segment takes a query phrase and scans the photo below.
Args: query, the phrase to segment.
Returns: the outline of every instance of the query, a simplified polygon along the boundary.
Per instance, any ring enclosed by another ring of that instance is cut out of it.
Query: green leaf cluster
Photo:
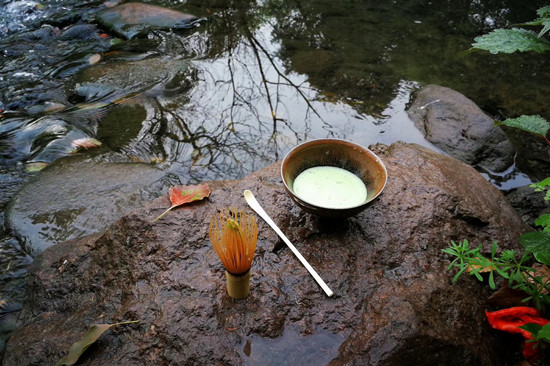
[[[497,29],[487,34],[475,38],[476,43],[472,43],[472,49],[486,50],[492,53],[512,53],[517,51],[521,52],[530,51],[542,52],[550,50],[550,42],[546,39],[542,37],[550,31],[550,5],[537,10],[538,18],[533,21],[522,24],[529,26],[542,26],[542,30],[538,34],[532,31],[520,28],[504,29]]]
[[[548,186],[550,186],[550,177],[549,177],[538,183],[534,183],[530,185],[530,187],[534,188],[536,192],[546,192],[544,199],[544,200],[549,201],[550,201],[550,190],[547,189]],[[535,224],[538,225],[540,224]]]
[[[550,266],[550,232],[532,232],[524,234],[520,238],[520,242],[525,249],[525,253],[532,253],[535,259],[539,262],[545,265]]]
[[[505,250],[497,256],[497,243],[493,242],[490,259],[481,254],[481,246],[470,248],[468,241],[464,240],[458,244],[452,241],[450,247],[442,251],[455,257],[447,269],[458,268],[458,271],[453,278],[453,284],[465,271],[474,276],[479,280],[483,282],[482,272],[489,271],[488,278],[489,285],[493,290],[497,289],[494,277],[495,272],[502,277],[508,280],[508,284],[511,288],[522,290],[528,295],[523,301],[532,300],[539,310],[550,304],[550,298],[547,294],[550,289],[550,280],[542,276],[537,276],[534,268],[527,264],[538,257],[546,261],[550,259],[546,256],[550,251],[550,234],[542,238],[538,237],[522,237],[525,248],[524,254],[518,259],[517,253],[513,250]]]
[[[534,268],[526,265],[534,259],[545,266],[550,266],[550,214],[546,214],[536,218],[535,225],[542,227],[542,231],[529,233],[522,235],[519,242],[525,249],[520,259],[516,260],[516,253],[511,250],[504,250],[500,256],[496,256],[497,244],[493,243],[490,260],[481,255],[481,246],[470,250],[467,239],[458,244],[451,242],[451,246],[443,251],[452,256],[456,257],[450,264],[449,269],[455,267],[459,270],[453,279],[453,283],[466,271],[482,280],[481,272],[489,271],[489,284],[492,289],[496,288],[494,280],[494,271],[508,280],[508,285],[514,288],[523,290],[529,295],[524,301],[533,300],[537,308],[544,313],[544,308],[550,304],[550,278],[543,276],[537,276]],[[541,26],[542,28],[538,34],[529,30],[517,28],[509,29],[497,29],[490,33],[476,38],[471,50],[479,49],[488,51],[492,53],[507,53],[531,51],[542,52],[550,50],[550,42],[544,36],[550,32],[550,5],[537,10],[538,18],[533,21],[522,24],[529,26]],[[550,141],[546,136],[550,128],[550,123],[540,116],[521,115],[522,116],[495,123],[520,129],[543,138],[546,144],[550,145]],[[522,328],[533,334],[533,342],[543,341],[550,344],[550,322],[544,326],[537,324],[525,324]],[[537,191],[545,192],[545,200],[550,202],[550,177],[540,182],[529,185]]]
[[[528,296],[522,301],[532,300],[537,308],[542,312],[550,305],[550,277],[538,275],[533,267],[529,265],[533,260],[550,267],[550,214],[545,214],[537,218],[535,225],[542,227],[542,231],[526,233],[520,237],[520,243],[525,251],[518,261],[516,252],[512,250],[503,250],[501,254],[497,256],[497,242],[492,243],[491,258],[487,258],[481,253],[482,247],[470,248],[468,241],[464,240],[458,244],[452,241],[450,247],[442,251],[454,257],[448,269],[459,268],[453,279],[453,284],[465,272],[475,276],[480,282],[484,280],[481,273],[489,271],[488,280],[491,289],[496,290],[494,272],[508,280],[508,286],[524,291]],[[532,333],[535,341],[541,341],[550,342],[550,323],[544,326],[533,324],[526,324],[522,328]],[[530,185],[539,191],[546,191],[546,200],[550,200],[548,188],[550,184],[550,177],[540,182]]]
[[[547,6],[542,8],[538,9],[537,13],[539,17],[539,18],[531,22],[525,23],[525,25],[536,26],[544,26],[538,35],[538,37],[541,37],[549,31],[550,31],[550,6]]]
[[[523,115],[516,118],[512,118],[501,121],[496,122],[497,125],[505,125],[510,127],[517,128],[522,130],[539,136],[545,138],[547,133],[550,128],[550,123],[540,116],[536,115]]]
[[[520,326],[520,328],[528,331],[532,334],[534,338],[532,341],[543,341],[550,342],[550,323],[549,323],[544,326],[540,326],[542,325],[531,323],[529,323],[522,326]]]
[[[550,42],[543,38],[538,37],[537,33],[532,31],[520,28],[513,28],[511,29],[497,29],[487,34],[475,38],[476,43],[472,43],[472,48],[475,49],[485,50],[495,54],[498,53],[513,53],[517,51],[521,52],[534,51],[541,53],[550,50]]]
[[[533,21],[525,23],[522,25],[533,26],[543,26],[539,33],[520,28],[504,29],[497,29],[487,34],[475,38],[471,50],[485,50],[494,53],[508,53],[534,51],[541,53],[550,50],[550,41],[544,37],[550,30],[550,5],[537,10],[538,18]],[[497,125],[504,125],[516,128],[532,133],[541,137],[550,145],[550,141],[545,137],[550,128],[550,123],[540,116],[536,115],[523,115],[519,117],[508,119],[501,122],[497,121]]]
[[[452,279],[454,284],[463,273],[468,271],[470,275],[475,276],[478,280],[483,281],[482,272],[489,271],[488,279],[491,289],[496,290],[496,285],[494,275],[495,272],[502,277],[508,280],[511,287],[522,290],[529,295],[524,301],[532,300],[542,308],[545,304],[550,304],[550,297],[544,294],[545,290],[550,290],[550,284],[541,276],[535,276],[535,269],[526,264],[534,257],[534,250],[538,253],[543,251],[542,245],[536,246],[541,243],[533,243],[529,242],[530,247],[526,248],[525,252],[518,261],[517,254],[514,250],[505,250],[498,256],[497,251],[498,246],[496,242],[492,243],[491,258],[486,258],[481,252],[481,245],[475,248],[470,248],[468,240],[464,240],[458,244],[452,241],[450,247],[443,250],[443,252],[455,257],[447,269],[458,268],[458,271]],[[550,248],[550,241],[548,241],[545,248]]]

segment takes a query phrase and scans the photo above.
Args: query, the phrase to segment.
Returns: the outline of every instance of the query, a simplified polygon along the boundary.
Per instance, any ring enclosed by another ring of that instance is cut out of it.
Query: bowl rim
[[[386,186],[388,178],[387,169],[381,158],[370,149],[352,141],[338,138],[319,138],[302,142],[291,149],[282,160],[280,170],[281,178],[286,189],[289,192],[296,198],[314,207],[317,207],[322,210],[329,210],[335,212],[343,212],[347,210],[354,210],[367,205],[378,197],[382,193]],[[322,142],[352,145],[367,152],[367,154],[371,155],[382,169],[384,173],[384,180],[383,184],[376,194],[366,201],[360,204],[343,208],[335,208],[320,206],[304,200],[297,196],[287,183],[284,176],[284,170],[285,163],[291,154],[292,154],[298,149],[313,143],[324,143]]]

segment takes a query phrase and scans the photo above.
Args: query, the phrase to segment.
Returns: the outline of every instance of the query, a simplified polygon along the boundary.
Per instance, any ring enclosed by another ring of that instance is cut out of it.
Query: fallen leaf
[[[107,52],[104,54],[107,58],[107,56],[111,56],[116,55],[120,53],[119,51],[109,51],[111,52]]]
[[[499,308],[506,308],[520,306],[525,306],[526,304],[523,300],[529,296],[526,292],[518,289],[514,289],[508,286],[508,281],[504,280],[500,288],[496,291],[488,298],[487,303],[492,306]]]
[[[491,271],[496,268],[493,265],[487,266],[483,268],[482,267],[481,265],[477,265],[473,264],[474,265],[468,265],[467,269],[466,267],[466,272],[469,273],[476,269],[482,268],[477,272],[480,273],[484,273],[491,272]],[[476,258],[478,258],[477,256]]]
[[[77,139],[72,141],[71,143],[72,147],[76,149],[77,150],[81,148],[87,149],[92,148],[100,147],[102,144],[99,140],[92,138],[80,138],[82,139]]]
[[[174,208],[187,203],[198,200],[202,200],[204,198],[209,196],[210,190],[207,184],[200,185],[178,186],[171,187],[169,191],[170,199],[172,206],[165,211],[158,217],[153,221],[156,221],[162,217],[169,211]]]
[[[25,165],[25,170],[30,173],[41,171],[43,169],[50,164],[46,162],[30,162]]]
[[[136,323],[141,320],[136,320],[134,321],[130,321],[122,322],[111,324],[96,324],[92,326],[84,336],[83,338],[73,344],[70,348],[68,354],[59,361],[55,366],[69,365],[73,365],[77,362],[79,358],[85,351],[90,346],[106,331],[112,327],[118,325]]]

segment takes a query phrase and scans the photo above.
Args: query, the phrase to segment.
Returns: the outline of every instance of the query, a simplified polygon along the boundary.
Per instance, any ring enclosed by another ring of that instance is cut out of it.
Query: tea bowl
[[[294,202],[305,211],[319,217],[336,218],[345,218],[350,217],[366,209],[370,203],[382,193],[387,181],[387,170],[381,159],[369,149],[355,143],[341,139],[317,139],[305,142],[291,149],[283,160],[281,166],[281,175],[286,191]],[[344,169],[360,178],[367,189],[366,199],[360,203],[349,207],[328,207],[311,200],[307,200],[297,195],[294,189],[295,178],[307,169],[321,166],[326,166]]]

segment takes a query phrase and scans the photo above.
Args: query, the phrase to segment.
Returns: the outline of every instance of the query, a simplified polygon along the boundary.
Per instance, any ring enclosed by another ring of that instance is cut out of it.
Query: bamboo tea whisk
[[[217,254],[226,270],[227,288],[229,295],[234,298],[244,298],[248,296],[249,292],[249,288],[250,270],[252,263],[257,242],[257,219],[241,210],[231,209],[226,208],[216,215],[211,218],[209,229],[209,238]]]

